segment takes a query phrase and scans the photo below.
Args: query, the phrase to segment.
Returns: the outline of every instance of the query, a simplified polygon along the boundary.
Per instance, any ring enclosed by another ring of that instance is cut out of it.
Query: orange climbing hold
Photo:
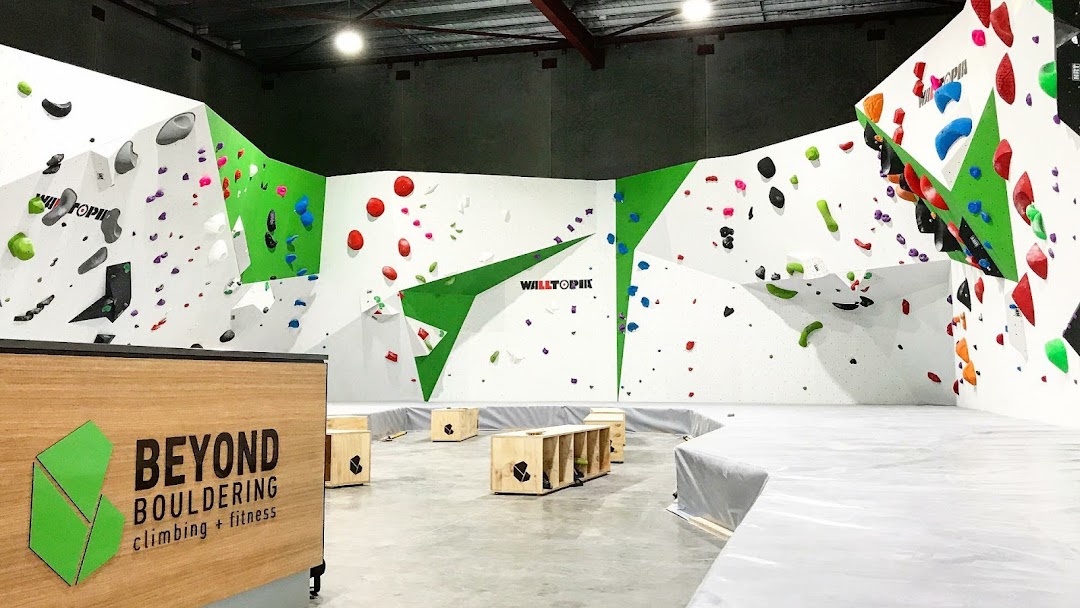
[[[969,349],[967,343],[966,338],[962,338],[955,344],[955,350],[956,354],[962,361],[966,363],[970,363]]]
[[[1014,41],[1014,37],[1011,26],[1011,21],[1007,5],[1004,2],[990,13],[990,25],[995,32],[1005,45],[1011,47]]]
[[[963,377],[965,381],[969,384],[973,386],[977,386],[977,377],[976,370],[974,364],[969,362],[965,366],[963,370]]]
[[[991,23],[990,22],[991,13],[990,0],[971,0],[971,7],[984,27],[990,27]]]
[[[1036,242],[1026,254],[1026,260],[1029,267],[1036,275],[1045,280],[1048,273],[1048,258]]]
[[[983,277],[979,277],[974,286],[974,292],[977,299],[979,303],[983,303],[983,298],[985,287]]]
[[[1020,281],[1012,292],[1012,299],[1025,318],[1031,325],[1035,326],[1035,315],[1029,279],[1027,274],[1024,274]]]
[[[1015,100],[1016,87],[1014,69],[1009,55],[1006,53],[1002,58],[997,69],[996,76],[996,89],[1002,100],[1011,105]]]
[[[897,190],[897,196],[903,200],[914,203],[917,202],[918,199],[916,195],[908,191],[901,189]]]
[[[1013,153],[1010,143],[1003,139],[1000,142],[994,154],[993,161],[993,166],[996,173],[1004,179],[1008,180],[1010,175],[1011,162]]]
[[[1032,221],[1028,218],[1027,209],[1034,201],[1034,197],[1031,180],[1026,172],[1022,174],[1013,190],[1013,206],[1027,224],[1030,225]]]
[[[863,108],[864,112],[869,119],[876,123],[880,121],[883,109],[883,93],[877,93],[866,98],[863,102]]]

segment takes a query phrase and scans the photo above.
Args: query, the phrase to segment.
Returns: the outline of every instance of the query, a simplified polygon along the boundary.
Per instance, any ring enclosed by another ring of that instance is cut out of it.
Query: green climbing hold
[[[1069,365],[1067,351],[1063,339],[1057,338],[1046,343],[1045,348],[1045,352],[1048,360],[1064,373],[1068,373],[1069,369]]]
[[[1038,78],[1040,86],[1045,93],[1052,98],[1057,98],[1057,79],[1056,62],[1052,61],[1040,67]]]
[[[848,281],[854,281],[855,277],[855,276],[853,271],[849,271],[846,276]]]
[[[834,233],[838,231],[838,226],[833,218],[827,202],[826,200],[819,200],[817,203],[817,207],[825,222],[828,231]]]
[[[34,257],[34,250],[33,245],[29,238],[24,233],[20,232],[9,239],[8,244],[9,252],[15,257],[24,261],[29,260]]]
[[[789,179],[790,183],[793,185],[798,185],[799,181],[797,175],[792,175]]]
[[[801,332],[799,340],[799,345],[805,349],[808,345],[808,336],[812,333],[823,328],[823,324],[819,321],[815,321],[806,326]]]
[[[437,262],[432,262],[429,266],[428,272],[430,273],[434,273],[437,268],[438,264]]]
[[[422,284],[427,282],[426,278],[422,275],[417,274],[419,275],[415,275],[415,279],[420,283],[422,283]]]
[[[797,291],[781,288],[771,283],[766,284],[767,291],[774,296],[783,299],[790,299],[797,295]]]
[[[807,159],[812,162],[817,161],[820,157],[819,151],[816,146],[812,146],[806,150],[805,154]]]
[[[499,356],[500,352],[501,351],[494,351],[490,357],[489,358],[490,363],[495,364]]]
[[[45,205],[43,201],[40,197],[36,196],[28,201],[28,212],[31,214],[39,214],[45,212]]]
[[[863,278],[864,280],[868,280],[872,278],[873,275],[872,272],[868,271],[866,271]]]
[[[32,87],[28,83],[24,81],[20,81],[17,86],[18,92],[24,96],[29,96],[32,92]]]
[[[588,459],[583,457],[578,457],[576,458],[575,459],[575,465],[577,466],[581,466],[583,467],[588,466]]]
[[[786,269],[787,273],[791,275],[804,272],[804,268],[802,264],[797,262],[792,262],[787,264]]]
[[[1033,205],[1029,205],[1026,211],[1029,220],[1034,233],[1039,239],[1043,240],[1047,239],[1043,217],[1040,211]]]

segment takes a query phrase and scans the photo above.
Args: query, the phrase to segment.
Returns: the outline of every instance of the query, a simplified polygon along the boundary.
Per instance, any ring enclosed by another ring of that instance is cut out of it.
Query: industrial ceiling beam
[[[532,4],[541,11],[563,36],[569,44],[583,56],[593,69],[603,68],[604,57],[602,49],[588,30],[565,4],[562,0],[531,0]]]

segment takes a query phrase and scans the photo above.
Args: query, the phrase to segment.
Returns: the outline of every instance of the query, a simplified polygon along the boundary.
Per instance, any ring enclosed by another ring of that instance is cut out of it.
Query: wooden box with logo
[[[371,433],[366,430],[327,430],[325,438],[325,465],[324,482],[326,487],[337,487],[366,484],[370,482]]]
[[[479,408],[444,408],[431,410],[431,439],[435,442],[459,442],[478,435]]]
[[[498,494],[520,494],[543,495],[608,474],[611,466],[609,446],[610,438],[610,427],[595,425],[565,425],[504,433],[492,436],[491,455],[491,492]]]

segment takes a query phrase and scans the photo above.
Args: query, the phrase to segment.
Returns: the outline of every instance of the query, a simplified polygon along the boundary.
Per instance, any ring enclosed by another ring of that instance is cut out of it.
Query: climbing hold
[[[53,102],[48,99],[44,99],[41,104],[44,110],[50,115],[56,118],[62,118],[68,116],[72,109],[72,104],[68,102],[58,104]]]
[[[950,102],[960,102],[962,91],[962,85],[960,81],[952,81],[942,85],[934,94],[934,101],[940,113],[944,113],[947,107]]]
[[[1009,179],[1011,162],[1013,153],[1010,143],[1006,140],[1001,140],[995,151],[993,161],[993,166],[996,173],[1004,179]]]
[[[64,158],[64,154],[55,154],[47,162],[47,168],[41,174],[48,175],[55,174],[60,170],[62,162]]]
[[[160,145],[169,145],[184,139],[193,131],[196,117],[194,113],[188,112],[179,114],[166,121],[159,131],[156,137],[156,143]]]
[[[723,209],[723,215],[726,217],[732,217],[734,214],[734,208],[730,207],[727,207]]]
[[[289,253],[290,254],[286,254],[285,259],[286,264],[291,266],[295,261],[296,261],[297,257],[295,254]]]
[[[1021,176],[1014,187],[1013,194],[1013,204],[1015,209],[1028,224],[1031,225],[1031,220],[1028,216],[1027,211],[1028,207],[1034,202],[1034,196],[1031,181],[1026,171]]]
[[[403,238],[398,240],[398,252],[401,257],[408,257],[411,252],[411,244],[405,239]]]
[[[990,27],[991,21],[991,15],[990,0],[971,0],[971,7],[982,24],[986,27]]]
[[[28,214],[39,214],[45,212],[45,205],[43,200],[38,196],[36,196],[29,200],[28,205]]]
[[[816,147],[812,146],[805,151],[805,155],[808,160],[812,162],[819,160],[820,156],[819,150]]]
[[[42,223],[47,226],[51,226],[74,209],[78,197],[74,190],[67,188],[62,193],[58,201],[54,203],[53,207],[42,217]]]
[[[1000,61],[996,71],[995,84],[997,92],[1003,101],[1011,105],[1015,100],[1015,91],[1016,93],[1014,67],[1007,52]]]
[[[306,211],[301,214],[300,219],[302,225],[307,228],[312,226],[314,222],[314,217],[311,211]]]
[[[785,205],[785,196],[777,187],[771,187],[769,194],[769,201],[775,208],[782,209]]]
[[[288,327],[294,329],[299,328],[300,324],[298,319],[293,319],[288,322]]]
[[[212,179],[208,176],[204,176],[199,179],[199,183],[200,187],[205,187],[211,184],[212,183]]]
[[[867,251],[870,251],[872,247],[872,243],[863,242],[858,239],[854,239],[854,244],[858,247]]]
[[[969,284],[966,278],[959,287],[956,295],[959,302],[966,307],[969,311],[972,310]]]
[[[955,353],[963,362],[967,363],[971,362],[969,354],[969,350],[966,338],[962,338],[955,344]]]
[[[845,151],[849,151],[853,148],[854,144],[852,141],[848,141],[840,144],[839,145],[840,150]]]
[[[267,248],[272,250],[277,247],[278,243],[274,237],[268,231],[264,235],[264,240]]]
[[[1012,292],[1012,298],[1017,307],[1029,323],[1034,326],[1035,324],[1035,315],[1029,279],[1026,272]]]
[[[1048,360],[1064,373],[1068,373],[1069,369],[1069,365],[1067,352],[1064,341],[1060,337],[1049,341],[1045,345],[1045,352]]]
[[[1001,40],[1006,46],[1011,47],[1013,43],[1014,37],[1011,26],[1011,22],[1008,8],[1004,1],[998,7],[991,12],[989,17],[990,25]]]
[[[921,80],[916,82],[914,86],[912,91],[915,96],[921,98],[924,93],[924,84]]]
[[[781,288],[769,282],[766,286],[768,292],[775,297],[783,299],[790,299],[797,295],[797,291]]]
[[[138,154],[133,150],[133,141],[127,141],[121,147],[118,152],[114,161],[114,168],[117,174],[124,174],[132,170],[136,167],[138,159]]]
[[[640,300],[642,307],[648,308],[650,305],[650,301],[648,297],[643,296]]]
[[[982,173],[980,168],[976,166],[971,166],[969,169],[969,174],[972,178],[977,180],[981,179]]]
[[[633,223],[637,223],[641,220],[639,214],[635,213],[630,213],[629,216],[629,221]]]
[[[798,342],[801,347],[806,348],[808,345],[808,339],[810,334],[825,327],[820,321],[814,321],[806,326],[802,331]]]
[[[366,210],[369,216],[376,218],[380,217],[385,212],[385,204],[381,199],[375,198],[370,198],[366,205]]]
[[[385,266],[382,270],[382,273],[385,278],[391,281],[397,280],[398,275],[395,269],[389,266]]]
[[[625,198],[623,193],[621,192],[615,192],[613,196],[613,199],[617,202],[623,202],[624,198]]]
[[[301,215],[307,211],[309,206],[309,199],[307,195],[303,195],[294,205],[294,211],[296,214]]]
[[[385,356],[386,359],[392,362],[397,362],[398,360],[398,355],[392,351],[387,351],[386,355]]]
[[[916,77],[921,80],[924,75],[926,63],[921,61],[915,63],[913,67],[913,72]]]
[[[1030,205],[1027,209],[1027,217],[1031,225],[1033,232],[1039,239],[1046,240],[1047,237],[1043,221],[1043,217],[1041,213],[1034,205]]]
[[[628,247],[623,243],[619,242],[617,246],[617,250],[619,254],[624,255],[629,251]]]
[[[687,351],[692,351],[695,345],[695,341],[689,341],[686,343],[686,347],[685,347]]]
[[[1040,87],[1049,97],[1057,99],[1057,77],[1056,62],[1052,61],[1043,65],[1040,69],[1038,75],[1038,79]]]
[[[394,192],[400,197],[408,197],[414,190],[414,184],[412,179],[406,176],[399,176],[394,183]]]
[[[103,234],[105,242],[110,244],[116,242],[122,234],[122,228],[118,223],[121,212],[119,208],[113,208],[105,213],[100,223],[100,228]]]
[[[973,42],[976,46],[981,47],[985,46],[986,42],[986,36],[985,31],[980,29],[972,30],[972,38]]]
[[[640,270],[646,270],[651,267],[650,266],[646,261],[642,260],[643,261],[639,261],[638,265],[637,265]]]
[[[803,264],[796,262],[791,262],[786,265],[786,270],[789,275],[793,275],[796,273],[804,273],[804,268]]]
[[[773,160],[769,157],[764,157],[757,162],[757,169],[759,173],[763,178],[768,179],[772,178],[776,172],[776,168]]]
[[[766,270],[764,266],[759,266],[759,268],[755,271],[755,275],[760,279],[764,281],[766,273]]]
[[[919,188],[922,192],[922,196],[931,206],[945,211],[949,210],[948,206],[941,195],[937,191],[930,180],[928,176],[922,176],[919,183]]]
[[[747,186],[745,182],[744,181],[740,179],[736,179],[734,183],[736,189],[740,191],[745,191]]]
[[[725,318],[729,317],[735,312],[734,308],[727,306],[726,306],[724,310],[723,315]]]
[[[489,357],[489,362],[493,364],[496,363],[500,353],[500,351],[496,350]]]
[[[875,123],[879,122],[881,118],[884,98],[882,93],[877,93],[865,98],[862,105],[864,113],[869,119],[871,121]]]
[[[907,185],[907,189],[909,190],[919,197],[923,199],[923,194],[920,188],[920,179],[916,173],[913,166],[909,163],[905,165],[903,172],[903,178]]]
[[[266,221],[267,231],[272,232],[276,231],[277,226],[276,221],[276,212],[273,210],[269,210]]]
[[[235,332],[231,329],[225,331],[219,338],[220,343],[227,343],[235,338]]]
[[[963,377],[965,381],[969,384],[973,386],[977,385],[977,377],[976,370],[974,364],[969,362],[964,366],[963,371]]]
[[[855,310],[859,307],[859,303],[841,303],[833,302],[832,305],[838,309],[847,311],[851,311]]]
[[[34,257],[34,248],[30,239],[24,233],[20,232],[10,238],[8,242],[8,249],[11,255],[22,261],[27,261]]]
[[[982,207],[982,202],[977,200],[973,201],[970,201],[967,206],[968,212],[972,214],[980,214]]]
[[[17,89],[20,94],[24,96],[28,96],[32,94],[32,87],[28,83],[24,81],[20,81],[17,85]]]
[[[283,198],[287,195],[288,191],[287,186],[283,185],[279,185],[276,189],[276,193],[279,197]]]
[[[903,299],[901,303],[901,307],[903,315],[910,315],[910,305],[909,300]]]
[[[97,267],[107,259],[108,251],[106,247],[102,247],[84,261],[78,268],[78,274],[82,275]]]
[[[941,381],[940,377],[936,374],[932,372],[928,372],[927,375],[930,380],[935,383],[940,383]]]
[[[1047,279],[1048,269],[1048,258],[1036,242],[1029,250],[1026,255],[1026,260],[1029,267],[1036,275],[1043,279]]]
[[[960,138],[970,136],[973,125],[971,118],[959,118],[952,121],[941,130],[937,135],[935,139],[935,148],[940,160],[944,160],[949,150]]]
[[[838,231],[838,226],[833,218],[827,202],[828,201],[822,200],[817,201],[817,208],[823,219],[829,232],[833,232],[834,233]]]
[[[793,175],[789,178],[789,182],[794,186],[797,186],[799,182],[797,175]]]
[[[363,247],[364,241],[361,233],[355,229],[349,232],[347,239],[347,244],[350,249],[354,251],[358,251]]]
[[[904,134],[904,130],[902,126],[898,126],[894,131],[893,136],[893,140],[896,145],[901,145],[903,142]]]

